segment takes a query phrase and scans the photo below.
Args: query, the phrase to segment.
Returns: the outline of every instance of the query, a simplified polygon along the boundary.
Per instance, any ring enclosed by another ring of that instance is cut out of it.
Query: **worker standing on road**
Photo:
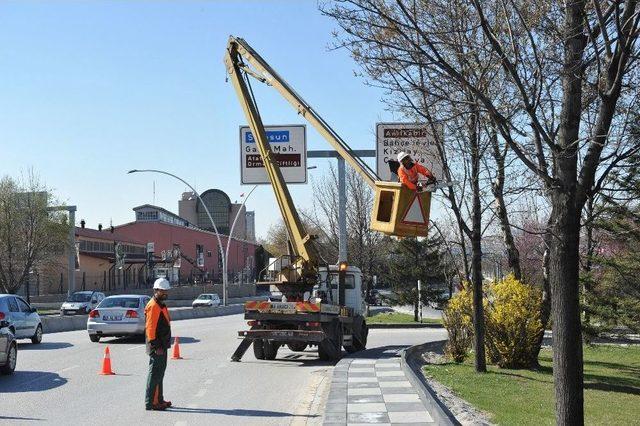
[[[420,192],[423,190],[423,186],[418,181],[420,175],[424,176],[431,181],[435,182],[437,180],[430,171],[422,165],[414,163],[410,155],[405,152],[400,152],[398,155],[398,161],[401,165],[398,169],[398,176],[401,183],[408,188]]]
[[[146,329],[145,333],[146,339],[146,352],[150,356],[148,377],[147,381],[145,403],[146,410],[165,410],[171,406],[171,401],[164,401],[163,388],[163,379],[167,363],[167,352],[171,345],[171,337],[170,318],[167,306],[165,304],[170,286],[169,280],[163,278],[159,278],[154,283],[153,287],[154,291],[154,295],[145,308]]]

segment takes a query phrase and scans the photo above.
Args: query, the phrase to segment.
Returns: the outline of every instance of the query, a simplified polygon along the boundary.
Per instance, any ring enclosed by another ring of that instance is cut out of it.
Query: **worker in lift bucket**
[[[405,187],[418,192],[422,192],[424,189],[424,185],[419,182],[419,175],[425,176],[430,183],[435,183],[436,179],[432,173],[428,169],[421,165],[414,162],[409,154],[405,152],[400,152],[397,157],[400,164],[398,171],[398,176],[400,181]]]
[[[158,278],[154,283],[153,287],[154,293],[153,297],[145,308],[146,328],[145,332],[146,342],[146,351],[150,358],[145,399],[145,406],[146,410],[155,410],[164,411],[172,405],[170,401],[164,400],[163,387],[163,380],[167,364],[167,352],[171,345],[171,332],[169,311],[165,303],[168,296],[168,291],[170,288],[170,282],[165,278]]]

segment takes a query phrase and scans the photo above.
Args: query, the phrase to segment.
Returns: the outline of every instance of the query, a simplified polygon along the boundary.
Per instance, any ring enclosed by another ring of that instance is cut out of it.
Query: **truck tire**
[[[307,347],[307,343],[303,342],[293,342],[293,343],[286,344],[290,350],[296,352],[300,352],[304,351]]]
[[[327,337],[318,344],[318,350],[319,358],[324,361],[328,361],[339,360],[342,355],[342,325],[336,321],[323,328]]]
[[[263,360],[265,359],[264,348],[264,344],[262,340],[254,340],[253,343],[253,349],[255,358],[259,360]]]
[[[353,329],[351,330],[352,334],[352,344],[348,346],[344,346],[344,349],[349,353],[354,353],[366,349],[366,347],[368,336],[368,328],[365,321],[363,317],[359,316],[354,318]]]
[[[269,360],[273,360],[276,358],[277,354],[280,344],[276,342],[265,340],[263,345],[264,349],[264,359]]]

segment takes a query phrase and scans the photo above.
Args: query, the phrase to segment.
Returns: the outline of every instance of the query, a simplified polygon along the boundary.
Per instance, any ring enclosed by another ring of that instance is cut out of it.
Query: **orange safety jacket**
[[[430,179],[434,178],[433,174],[430,171],[420,164],[415,163],[410,169],[406,169],[402,164],[398,170],[398,176],[401,183],[408,188],[412,190],[416,190],[417,189],[416,185],[418,181],[420,174]]]
[[[154,296],[149,302],[145,308],[145,336],[147,353],[150,353],[159,348],[164,349],[170,348],[171,344],[171,338],[170,317],[168,309],[166,305],[157,302]]]

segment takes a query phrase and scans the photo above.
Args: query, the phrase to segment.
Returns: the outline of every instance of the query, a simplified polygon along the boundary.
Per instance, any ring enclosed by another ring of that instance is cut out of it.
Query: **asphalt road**
[[[151,412],[144,410],[144,392],[148,360],[142,343],[125,339],[106,339],[98,343],[90,343],[86,331],[78,331],[45,335],[42,345],[33,345],[26,342],[19,344],[18,365],[14,376],[0,376],[0,424],[64,424],[79,423],[95,425],[146,424],[286,425],[291,424],[320,424],[323,406],[322,395],[327,390],[333,364],[319,361],[315,352],[295,353],[281,348],[275,361],[257,361],[250,349],[241,363],[228,362],[237,345],[236,331],[246,327],[241,315],[172,322],[173,335],[180,336],[183,360],[170,360],[165,378],[165,397],[173,402],[174,408],[166,412]],[[444,338],[444,331],[429,329],[371,330],[368,347],[401,348],[409,345]],[[98,376],[104,350],[109,345],[115,376]]]

